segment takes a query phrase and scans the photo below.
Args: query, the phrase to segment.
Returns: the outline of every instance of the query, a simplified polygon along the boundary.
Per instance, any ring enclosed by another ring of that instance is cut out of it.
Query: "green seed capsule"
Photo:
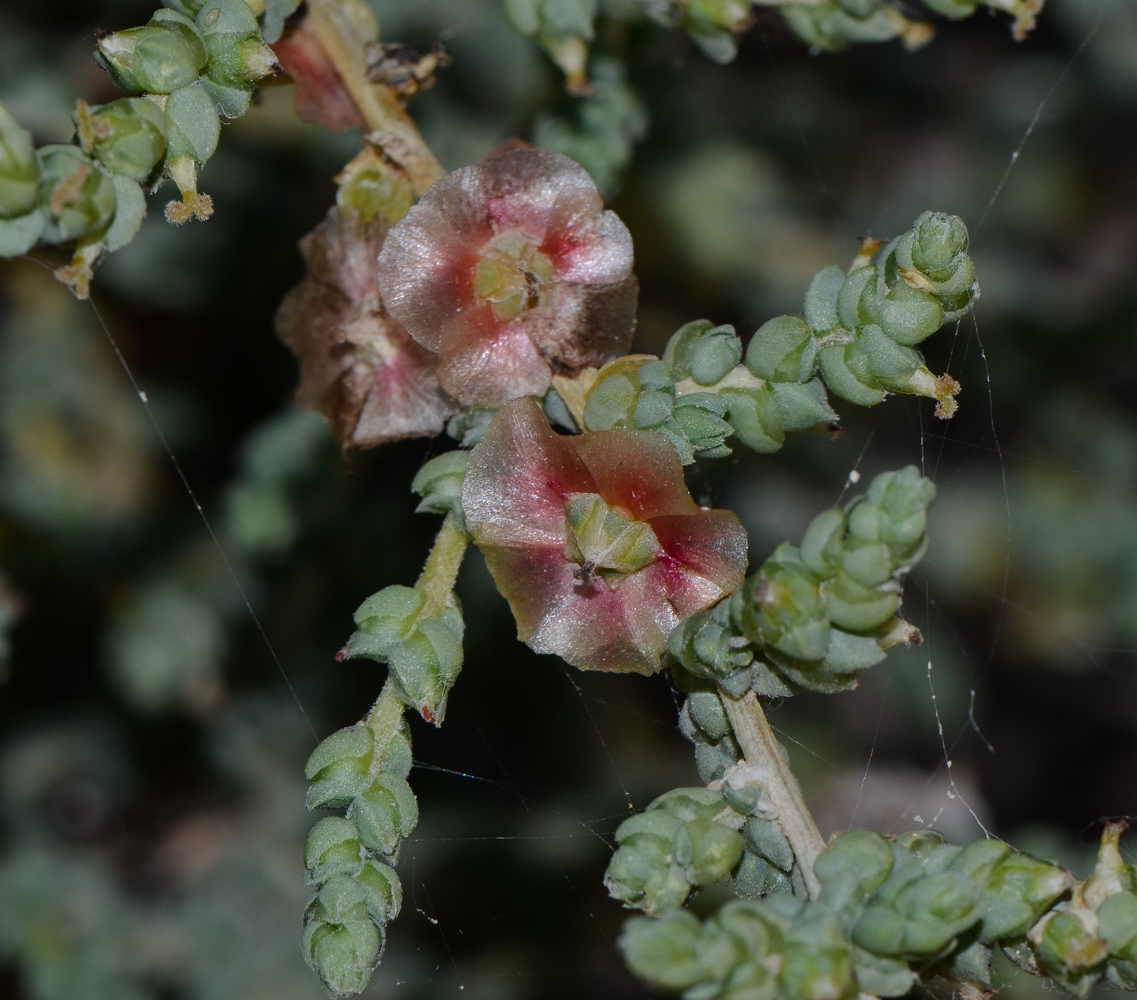
[[[73,145],[49,145],[40,148],[36,154],[39,165],[38,199],[47,212],[43,238],[50,243],[63,243],[99,233],[109,224],[115,213],[116,201],[115,189],[110,177],[98,169],[89,156]]]

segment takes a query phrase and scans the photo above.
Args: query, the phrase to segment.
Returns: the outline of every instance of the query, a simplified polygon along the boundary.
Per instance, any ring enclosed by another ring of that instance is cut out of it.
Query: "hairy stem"
[[[825,847],[825,843],[805,802],[799,785],[784,757],[756,694],[750,690],[741,699],[734,699],[723,693],[722,700],[733,731],[747,762],[760,766],[768,775],[767,791],[779,813],[779,820],[802,872],[810,897],[816,898],[822,887],[813,870],[815,860]]]
[[[366,53],[367,42],[376,40],[378,35],[373,16],[362,0],[308,0],[309,20],[323,49],[373,134],[368,138],[405,171],[416,193],[420,195],[446,173],[390,87],[372,82],[369,77]]]
[[[380,695],[363,721],[373,735],[374,745],[372,771],[377,773],[383,769],[389,745],[396,733],[405,708],[404,704],[397,695],[393,684],[389,678],[385,683]]]
[[[445,518],[416,586],[425,593],[426,599],[421,615],[423,619],[436,616],[446,607],[454,588],[457,575],[470,539],[468,535],[458,525],[452,512]]]

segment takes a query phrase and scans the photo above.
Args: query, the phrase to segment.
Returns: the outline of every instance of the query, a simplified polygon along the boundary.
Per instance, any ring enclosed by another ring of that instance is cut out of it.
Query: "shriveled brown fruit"
[[[413,340],[384,307],[377,286],[376,259],[390,225],[381,216],[365,225],[351,208],[332,206],[323,222],[298,244],[307,266],[306,278],[285,296],[275,316],[276,333],[301,361],[301,381],[296,394],[297,405],[324,415],[346,451],[372,447],[395,439],[439,434],[457,407],[437,383],[437,357]]]

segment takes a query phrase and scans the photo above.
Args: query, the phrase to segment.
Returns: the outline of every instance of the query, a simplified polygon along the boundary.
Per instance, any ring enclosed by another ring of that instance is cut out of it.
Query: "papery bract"
[[[340,132],[355,128],[366,130],[366,121],[323,48],[308,18],[288,25],[282,37],[272,44],[272,48],[283,69],[296,83],[294,102],[297,115],[304,121],[315,123],[333,132]]]
[[[566,437],[553,432],[534,400],[517,400],[506,404],[471,455],[463,489],[463,507],[468,527],[499,588],[513,609],[520,638],[538,652],[556,654],[579,668],[651,674],[658,670],[669,633],[685,617],[711,606],[742,585],[747,561],[747,535],[732,512],[700,509],[687,490],[679,457],[667,439],[657,432],[619,429]]]
[[[379,259],[379,286],[390,311],[419,343],[440,355],[439,377],[444,388],[464,405],[496,405],[510,398],[544,394],[554,373],[568,376],[626,353],[633,333],[638,285],[632,272],[633,254],[630,233],[614,213],[604,210],[594,183],[584,169],[565,156],[512,142],[481,163],[456,170],[437,182],[391,231]]]
[[[296,398],[298,405],[324,414],[345,450],[371,447],[400,438],[438,434],[456,408],[437,383],[437,358],[413,340],[384,308],[376,283],[374,262],[389,228],[382,216],[365,225],[352,210],[334,206],[320,225],[299,242],[308,269],[304,280],[287,294],[276,315],[277,334],[299,357],[303,371]]]

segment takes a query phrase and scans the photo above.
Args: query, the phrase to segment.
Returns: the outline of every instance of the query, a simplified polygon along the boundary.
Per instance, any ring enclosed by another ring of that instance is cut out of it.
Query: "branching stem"
[[[826,845],[805,802],[799,785],[783,755],[757,696],[751,690],[738,700],[723,693],[722,700],[733,731],[747,762],[761,767],[768,775],[767,791],[779,813],[779,820],[799,865],[811,899],[818,896],[822,885],[813,871],[814,862]]]
[[[377,40],[378,32],[371,12],[361,0],[308,0],[308,18],[320,44],[373,134],[368,138],[405,171],[416,193],[420,195],[445,173],[437,158],[426,144],[413,121],[390,88],[369,78],[366,50],[367,42]]]

